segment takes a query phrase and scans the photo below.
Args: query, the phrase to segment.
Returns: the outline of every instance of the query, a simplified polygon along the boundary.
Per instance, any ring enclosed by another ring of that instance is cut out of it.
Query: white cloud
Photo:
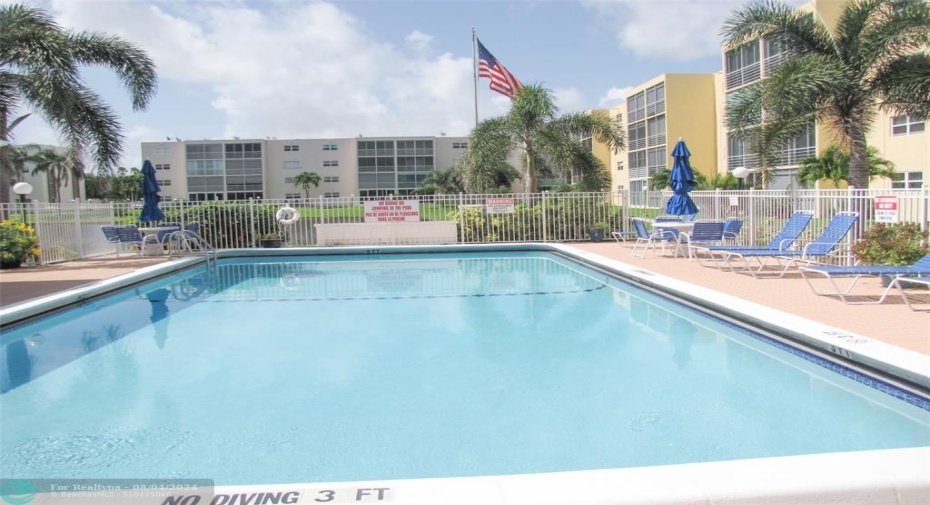
[[[631,87],[618,88],[616,87],[611,87],[599,100],[599,106],[601,107],[608,108],[616,106],[625,100],[628,93],[635,88]]]
[[[414,31],[405,36],[405,40],[409,47],[415,50],[420,51],[428,49],[430,44],[434,37],[419,31],[420,30],[414,30]]]
[[[614,28],[619,46],[643,58],[662,58],[678,60],[689,60],[720,54],[721,42],[719,33],[725,19],[733,11],[746,2],[742,0],[687,0],[677,1],[663,0],[611,1],[596,0],[583,2],[586,8],[594,11],[602,21]]]
[[[209,90],[209,103],[225,117],[224,136],[249,138],[280,137],[339,137],[435,134],[442,130],[450,135],[466,135],[473,123],[472,84],[472,64],[470,55],[412,53],[371,38],[363,22],[330,3],[264,3],[257,9],[240,2],[156,3],[128,2],[95,2],[52,0],[51,10],[63,25],[76,29],[98,30],[119,35],[142,46],[157,63],[160,79]],[[416,30],[408,35],[406,41],[414,49],[428,46],[432,37]],[[164,134],[152,132],[153,138],[141,140],[160,140]],[[180,111],[179,119],[188,120]]]
[[[575,88],[564,88],[560,89],[553,89],[552,92],[555,104],[559,109],[560,113],[574,113],[581,112],[587,108],[588,103],[580,91]]]

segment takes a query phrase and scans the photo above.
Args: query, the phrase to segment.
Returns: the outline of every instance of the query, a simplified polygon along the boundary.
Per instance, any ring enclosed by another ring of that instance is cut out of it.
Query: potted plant
[[[278,234],[274,233],[267,233],[260,236],[259,239],[261,247],[266,248],[278,248],[282,247],[283,240]]]
[[[896,266],[911,265],[927,254],[930,249],[927,245],[928,232],[922,232],[916,223],[901,223],[891,224],[877,223],[864,233],[861,238],[852,247],[853,254],[861,263],[869,265],[885,265]],[[889,278],[883,278],[883,282],[890,282]]]
[[[589,226],[588,233],[589,237],[592,242],[599,242],[603,241],[607,232],[610,228],[609,224],[605,222],[596,222]]]
[[[0,222],[0,268],[18,268],[24,262],[30,258],[39,256],[39,240],[33,228],[15,218]]]

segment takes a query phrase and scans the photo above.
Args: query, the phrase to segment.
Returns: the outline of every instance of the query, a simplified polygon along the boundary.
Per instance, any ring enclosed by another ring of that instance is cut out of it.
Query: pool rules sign
[[[420,222],[419,200],[385,200],[383,201],[364,201],[364,217],[365,223],[411,222]]]
[[[874,203],[874,212],[875,222],[882,223],[899,223],[898,200],[897,196],[876,196]]]

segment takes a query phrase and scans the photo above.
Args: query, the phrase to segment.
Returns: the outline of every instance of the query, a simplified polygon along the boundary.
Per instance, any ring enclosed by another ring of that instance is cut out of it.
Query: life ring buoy
[[[288,225],[296,223],[300,218],[300,214],[294,207],[284,206],[277,210],[275,217],[278,222],[282,224]]]

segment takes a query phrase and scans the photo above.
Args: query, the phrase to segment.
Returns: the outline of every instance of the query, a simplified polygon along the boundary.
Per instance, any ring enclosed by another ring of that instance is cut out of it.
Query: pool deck
[[[930,312],[920,312],[909,309],[895,292],[880,305],[846,305],[837,298],[815,295],[805,281],[796,273],[779,279],[758,279],[748,276],[704,267],[685,258],[674,258],[650,254],[643,258],[632,257],[629,248],[615,242],[568,244],[572,247],[646,270],[718,291],[907,349],[930,355]],[[18,269],[0,271],[0,308],[30,299],[50,294],[133,271],[146,266],[170,261],[168,257],[146,258],[124,256],[120,258],[105,258],[64,263],[46,266],[29,266]],[[883,289],[876,278],[865,278],[859,281],[855,294],[878,296]]]

